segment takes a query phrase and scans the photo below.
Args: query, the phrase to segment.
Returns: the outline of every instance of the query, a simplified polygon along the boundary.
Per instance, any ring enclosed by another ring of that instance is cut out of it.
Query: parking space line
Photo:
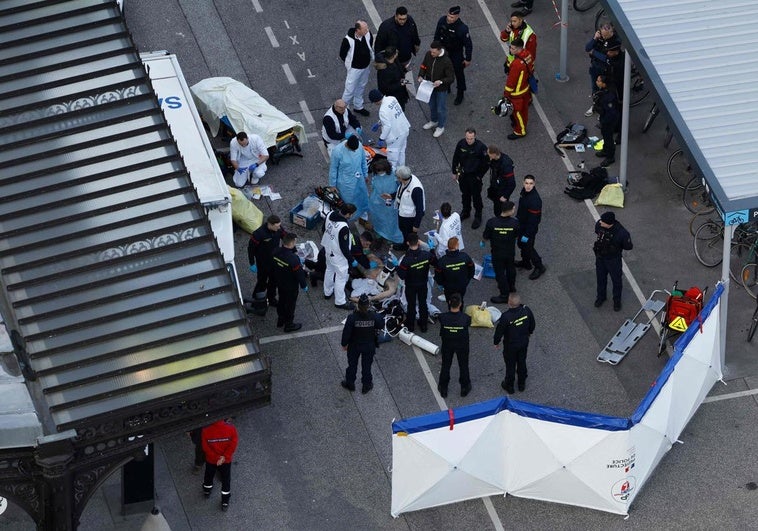
[[[252,3],[256,12],[260,14],[263,10],[260,4],[259,0],[252,0]]]
[[[271,27],[267,25],[264,29],[270,41],[273,48],[278,48],[279,46],[278,40],[276,38]]]
[[[281,65],[284,71],[286,77],[287,77],[289,84],[293,85],[297,83],[297,82],[288,64],[286,63]]]
[[[299,104],[308,124],[314,124],[315,122],[314,118],[313,118],[312,114],[308,108],[306,103],[303,99],[299,103]]]
[[[720,401],[751,396],[758,394],[758,389],[751,389],[749,390],[742,391],[726,394],[706,397],[703,401],[703,403],[707,403]]]

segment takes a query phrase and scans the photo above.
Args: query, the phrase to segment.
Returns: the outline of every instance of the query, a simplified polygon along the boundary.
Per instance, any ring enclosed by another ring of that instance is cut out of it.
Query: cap
[[[453,6],[449,8],[448,13],[448,14],[453,15],[459,15],[461,10],[460,6]]]
[[[609,224],[614,224],[616,220],[614,212],[608,211],[606,211],[601,215],[600,220],[605,223],[611,225]]]
[[[382,100],[384,96],[383,96],[382,92],[377,89],[372,89],[369,93],[369,99],[373,104]]]

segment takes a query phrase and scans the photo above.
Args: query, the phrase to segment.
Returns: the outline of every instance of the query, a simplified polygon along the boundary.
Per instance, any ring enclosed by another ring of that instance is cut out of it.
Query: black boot
[[[461,104],[464,98],[464,91],[460,90],[458,90],[454,101],[454,105],[456,105],[456,106]]]

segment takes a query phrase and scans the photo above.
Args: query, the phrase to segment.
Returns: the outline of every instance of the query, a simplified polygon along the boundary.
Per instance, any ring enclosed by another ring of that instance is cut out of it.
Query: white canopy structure
[[[720,284],[699,317],[674,345],[675,353],[631,418],[612,417],[520,402],[506,397],[447,411],[393,422],[392,515],[495,494],[511,495],[579,506],[625,515],[630,505],[661,459],[676,441],[714,383],[722,377],[718,338],[723,288]]]

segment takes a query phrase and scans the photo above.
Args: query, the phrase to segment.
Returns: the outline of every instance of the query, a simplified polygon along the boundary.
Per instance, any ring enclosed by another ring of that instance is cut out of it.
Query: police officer
[[[354,391],[359,357],[361,362],[362,394],[368,393],[373,387],[371,368],[377,344],[377,332],[384,327],[383,319],[376,313],[371,310],[369,299],[366,294],[362,294],[359,299],[357,309],[347,317],[343,330],[341,341],[342,349],[347,351],[348,365],[345,375],[345,379],[341,381],[341,386],[350,391]]]
[[[622,279],[622,250],[631,250],[633,246],[629,232],[617,221],[613,212],[608,211],[603,213],[595,225],[595,231],[597,239],[593,246],[593,250],[596,256],[596,266],[597,294],[594,306],[599,308],[607,298],[607,278],[610,274],[612,283],[613,301],[613,311],[620,311],[621,307]]]
[[[474,262],[468,254],[458,249],[459,242],[457,237],[450,237],[447,243],[447,250],[445,254],[436,261],[434,280],[443,288],[446,299],[450,305],[450,299],[453,294],[457,294],[462,301],[464,299],[466,290],[470,280],[474,277],[475,269]]]
[[[449,7],[448,13],[440,18],[437,24],[433,41],[440,41],[452,60],[456,78],[457,92],[453,105],[460,105],[463,101],[466,84],[464,69],[472,62],[472,43],[468,26],[460,18],[460,6]]]
[[[448,298],[450,308],[448,312],[442,313],[437,317],[440,324],[441,350],[442,363],[438,383],[438,391],[443,398],[447,397],[448,386],[450,379],[450,373],[453,357],[457,355],[459,371],[459,382],[461,386],[461,397],[467,396],[471,390],[471,385],[469,371],[469,329],[472,318],[461,311],[462,305],[462,300],[459,294],[455,293]]]
[[[257,301],[267,298],[270,306],[277,306],[276,293],[276,283],[271,274],[273,265],[272,257],[274,250],[278,248],[282,237],[285,233],[281,226],[281,219],[276,215],[272,215],[267,218],[266,222],[252,233],[248,246],[248,257],[251,271],[257,274],[257,281],[253,291],[253,299]]]
[[[298,287],[308,292],[307,277],[295,249],[297,235],[293,233],[286,233],[282,239],[282,246],[273,253],[273,274],[276,281],[279,294],[279,302],[277,306],[277,327],[284,327],[285,333],[301,329],[301,323],[293,323],[298,291]]]
[[[323,289],[324,297],[329,300],[334,293],[336,308],[352,310],[354,306],[346,300],[345,288],[348,278],[348,269],[353,260],[351,249],[355,243],[346,220],[357,210],[354,204],[346,203],[341,206],[339,210],[332,210],[326,217],[324,224],[324,232],[321,243],[325,250],[326,264]]]
[[[535,267],[529,276],[529,280],[537,280],[546,270],[541,258],[534,246],[536,237],[541,219],[542,209],[542,200],[536,188],[536,178],[528,173],[524,178],[516,216],[520,224],[517,244],[521,252],[521,260],[515,263],[516,267],[529,270]]]
[[[506,154],[501,152],[497,146],[491,145],[487,147],[487,154],[489,159],[490,171],[490,184],[487,191],[487,196],[493,203],[494,216],[499,216],[503,208],[503,203],[510,200],[511,195],[515,189],[514,164],[512,159]]]
[[[516,241],[519,230],[519,221],[512,216],[516,207],[512,202],[508,201],[503,204],[500,216],[491,218],[487,221],[483,235],[483,239],[480,243],[480,247],[484,247],[484,241],[489,240],[491,244],[493,268],[495,272],[499,295],[489,299],[494,303],[503,303],[508,301],[508,294],[516,291],[515,282],[516,277],[515,256]]]
[[[489,168],[489,159],[487,153],[487,146],[480,140],[476,138],[476,130],[471,127],[466,129],[464,138],[457,143],[452,160],[452,169],[453,177],[458,183],[462,198],[462,205],[461,220],[467,219],[471,213],[472,200],[474,211],[474,220],[472,224],[472,229],[480,228],[483,206],[481,194],[484,176]]]
[[[617,90],[608,74],[600,74],[596,80],[596,84],[599,90],[593,94],[593,98],[594,106],[599,114],[599,120],[601,131],[603,138],[603,150],[596,152],[596,156],[604,159],[601,163],[601,167],[607,167],[615,162],[615,140],[614,136],[620,125],[621,119],[621,109],[619,100],[617,96]]]
[[[418,235],[412,232],[407,237],[408,250],[398,266],[398,275],[405,283],[405,296],[407,305],[406,326],[411,333],[415,330],[416,312],[416,305],[418,300],[419,325],[421,332],[427,332],[428,316],[427,296],[428,292],[428,276],[432,254],[428,251],[420,249]]]
[[[526,306],[521,303],[520,295],[512,292],[508,299],[508,308],[501,316],[496,327],[494,335],[494,344],[496,348],[503,339],[503,356],[506,368],[505,377],[500,386],[509,394],[514,394],[514,381],[518,374],[518,391],[524,391],[527,374],[526,360],[529,338],[535,328],[535,321],[532,311]]]

